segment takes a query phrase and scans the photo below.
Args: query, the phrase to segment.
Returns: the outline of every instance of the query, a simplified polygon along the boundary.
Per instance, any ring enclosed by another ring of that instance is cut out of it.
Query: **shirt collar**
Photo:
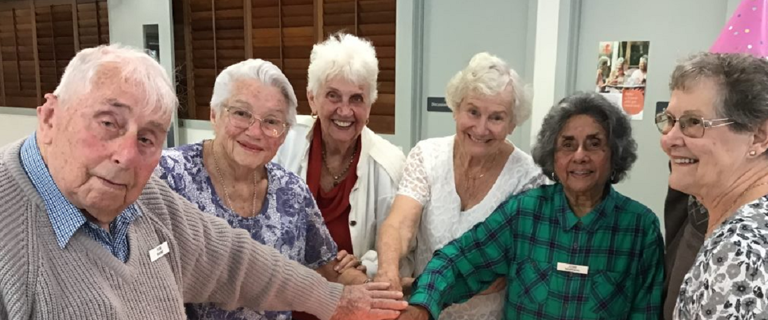
[[[595,208],[582,218],[578,218],[569,206],[562,184],[558,183],[556,188],[555,203],[555,207],[558,211],[558,220],[564,231],[570,230],[579,225],[583,229],[590,232],[596,230],[597,228],[608,215],[611,212],[615,210],[615,202],[616,192],[612,186],[608,186],[609,190],[603,200]]]
[[[56,236],[58,245],[63,249],[78,230],[84,225],[97,228],[100,228],[93,223],[88,221],[79,209],[66,199],[55,183],[42,157],[36,139],[36,133],[33,133],[24,143],[21,149],[21,161],[24,169],[38,193],[42,198],[45,205],[48,216]],[[111,223],[114,224],[119,220],[124,220],[130,223],[142,214],[135,204],[131,204]]]

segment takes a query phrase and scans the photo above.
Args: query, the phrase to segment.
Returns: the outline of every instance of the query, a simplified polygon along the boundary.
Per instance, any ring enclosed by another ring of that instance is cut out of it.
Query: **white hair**
[[[218,114],[220,113],[222,106],[226,100],[230,98],[233,86],[239,81],[246,80],[256,80],[263,84],[271,86],[280,90],[284,97],[287,103],[286,113],[288,125],[294,125],[296,120],[297,99],[293,88],[289,81],[279,68],[270,62],[260,59],[249,59],[232,65],[224,69],[216,78],[210,103],[211,108]]]
[[[486,52],[482,52],[475,55],[464,69],[456,74],[448,83],[446,90],[446,103],[451,110],[456,112],[463,99],[469,94],[476,93],[486,96],[492,96],[510,89],[514,98],[509,107],[515,124],[519,125],[527,121],[531,114],[531,103],[532,94],[530,86],[524,85],[520,76],[501,59]]]
[[[339,76],[358,85],[368,84],[369,89],[368,93],[371,105],[377,100],[377,77],[379,72],[375,49],[370,42],[350,34],[338,33],[321,43],[314,45],[311,53],[308,71],[308,79],[307,90],[315,95],[326,82],[335,77]]]
[[[137,93],[144,97],[143,106],[153,106],[151,112],[170,117],[173,113],[178,104],[174,88],[168,75],[159,63],[144,52],[137,49],[117,44],[111,44],[80,50],[67,66],[59,84],[53,93],[62,105],[66,106],[68,101],[79,95],[84,95],[89,93],[93,86],[93,79],[100,71],[102,67],[111,66],[119,68],[119,78],[109,80],[121,83],[127,83],[135,87]]]

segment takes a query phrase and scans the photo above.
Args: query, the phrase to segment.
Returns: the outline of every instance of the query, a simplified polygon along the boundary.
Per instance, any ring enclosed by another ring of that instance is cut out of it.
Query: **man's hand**
[[[429,312],[421,306],[408,306],[406,310],[402,312],[398,320],[429,320]]]
[[[401,300],[403,296],[402,292],[388,290],[389,286],[387,283],[372,282],[363,285],[345,286],[340,300],[336,310],[330,320],[367,320],[396,319],[404,309],[408,306],[407,302]]]
[[[374,282],[385,282],[390,284],[389,289],[395,291],[403,291],[402,283],[398,272],[390,272],[379,270],[374,279]]]

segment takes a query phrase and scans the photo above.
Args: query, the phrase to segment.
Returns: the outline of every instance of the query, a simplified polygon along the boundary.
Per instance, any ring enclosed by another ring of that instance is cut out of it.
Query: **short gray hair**
[[[286,113],[288,125],[293,126],[296,121],[297,98],[292,86],[287,78],[278,67],[270,62],[260,59],[249,59],[232,65],[224,69],[216,78],[210,104],[212,109],[219,114],[225,101],[231,97],[233,87],[238,81],[247,80],[256,80],[263,84],[271,86],[280,90],[287,103]]]
[[[518,73],[509,67],[506,62],[499,58],[486,52],[482,52],[475,55],[464,69],[458,72],[448,83],[446,90],[446,103],[453,112],[457,111],[460,104],[466,96],[472,93],[477,93],[487,96],[492,96],[507,90],[511,90],[514,99],[510,103],[509,109],[512,113],[515,124],[519,125],[527,121],[531,114],[531,90],[529,86],[524,85]]]
[[[358,85],[367,84],[369,88],[368,93],[371,105],[377,100],[377,79],[379,71],[376,52],[370,41],[346,33],[337,33],[320,43],[314,45],[310,57],[310,64],[308,68],[308,74],[307,91],[316,95],[325,82],[335,77],[339,76]]]
[[[136,87],[137,93],[144,97],[142,104],[153,107],[152,112],[156,112],[169,118],[176,109],[178,102],[174,88],[171,83],[169,76],[159,63],[144,52],[137,49],[116,44],[111,44],[80,50],[68,64],[57,87],[53,93],[65,108],[68,101],[79,95],[84,95],[89,93],[93,86],[93,79],[104,66],[113,66],[119,68],[119,79],[112,79],[117,82],[128,83]]]
[[[691,88],[704,79],[712,80],[719,89],[715,103],[715,113],[718,118],[730,118],[734,123],[726,127],[736,133],[754,131],[768,119],[768,60],[745,54],[731,54],[709,53],[702,52],[693,55],[678,64],[672,74],[669,87],[671,91],[679,90],[685,91]]]
[[[554,176],[555,156],[558,137],[568,120],[575,116],[582,115],[589,116],[602,126],[607,135],[607,140],[611,154],[611,176],[610,183],[615,184],[624,179],[637,158],[637,145],[632,135],[632,128],[628,116],[604,97],[594,92],[579,92],[563,99],[547,113],[544,119],[532,152],[533,159],[542,169],[543,173],[550,177]]]
[[[623,69],[623,65],[624,65],[626,61],[625,60],[623,57],[619,57],[621,58],[618,58],[615,64],[613,69],[617,70],[619,69]]]

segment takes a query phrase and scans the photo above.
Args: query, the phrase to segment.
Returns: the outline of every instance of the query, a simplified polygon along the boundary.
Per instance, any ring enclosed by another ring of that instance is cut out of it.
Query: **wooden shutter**
[[[194,118],[195,104],[189,100],[188,91],[188,81],[187,74],[188,72],[186,43],[187,39],[184,20],[184,4],[180,1],[172,1],[174,37],[174,61],[175,63],[174,70],[176,82],[176,90],[179,102],[178,117],[182,119]]]
[[[376,49],[380,72],[378,76],[378,99],[372,108],[368,126],[377,133],[394,133],[395,113],[395,50],[396,0],[325,0],[323,7],[323,29],[325,36],[341,31],[354,34],[362,38],[366,38],[371,41]]]
[[[371,40],[376,48],[379,61],[379,99],[373,107],[369,127],[380,133],[394,133],[395,93],[395,40],[396,0],[174,0],[174,19],[176,43],[177,73],[183,73],[187,79],[176,87],[181,101],[186,97],[187,109],[179,113],[182,118],[197,119],[208,119],[209,111],[208,107],[215,79],[219,72],[227,66],[248,58],[259,58],[272,62],[282,70],[293,86],[299,103],[299,114],[310,114],[310,109],[306,100],[307,72],[312,46],[320,40],[337,31],[345,31]]]
[[[36,107],[38,103],[37,85],[33,36],[33,13],[29,3],[18,3],[0,13],[0,56],[2,54],[3,106]]]
[[[357,35],[371,40],[376,49],[379,62],[378,89],[378,98],[371,111],[369,126],[374,132],[394,134],[395,124],[395,41],[396,19],[396,0],[375,0],[367,1],[357,0],[358,5],[357,24]]]
[[[189,8],[184,11],[189,13],[189,19],[184,18],[191,26],[189,33],[184,35],[191,39],[184,42],[191,45],[191,55],[187,54],[187,68],[194,68],[186,74],[193,77],[187,79],[188,88],[193,88],[189,93],[188,101],[196,103],[189,106],[189,114],[193,119],[208,120],[210,113],[210,101],[216,76],[225,68],[246,58],[244,41],[245,33],[243,0],[187,0],[183,5]],[[190,97],[194,93],[194,100]]]
[[[107,15],[107,0],[20,0],[0,2],[0,106],[35,108],[42,103],[44,94],[55,90],[67,65],[78,50],[109,43],[109,21]]]
[[[37,5],[37,3],[35,8],[39,66],[41,87],[41,94],[52,93],[58,84],[67,64],[75,55],[74,25],[73,18],[73,6],[69,4],[47,5]]]
[[[307,71],[309,64],[309,57],[316,38],[315,26],[315,9],[313,0],[281,0],[282,4],[281,12],[282,26],[282,70],[291,83],[296,94],[299,105],[298,110],[299,114],[310,114],[311,110],[307,101],[306,93],[307,83]]]
[[[96,47],[102,44],[109,44],[109,38],[108,11],[106,0],[77,0],[78,31],[79,41],[80,48]]]

